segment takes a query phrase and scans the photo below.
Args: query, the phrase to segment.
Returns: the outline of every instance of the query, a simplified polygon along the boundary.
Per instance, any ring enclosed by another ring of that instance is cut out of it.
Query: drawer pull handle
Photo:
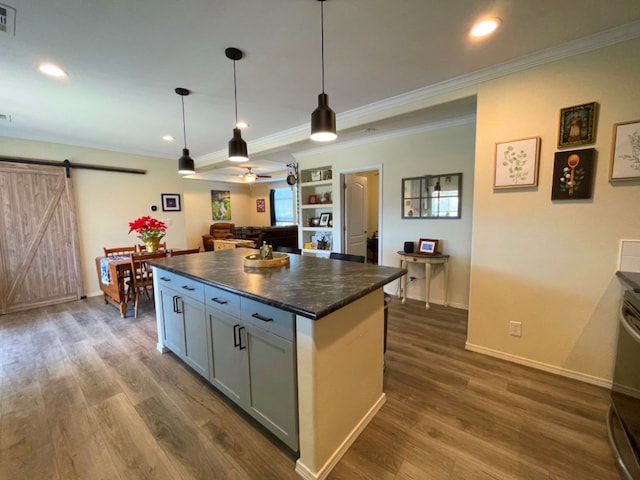
[[[168,277],[161,277],[159,278],[163,281],[169,282],[172,280]]]
[[[182,288],[189,291],[193,291],[196,289],[193,287],[191,287],[187,285],[183,285]]]
[[[266,317],[259,314],[259,313],[255,313],[251,315],[252,317],[260,320],[265,322],[269,322],[273,321],[273,318]]]
[[[229,302],[226,300],[220,299],[217,297],[215,297],[211,299],[213,302],[223,305],[227,304]]]

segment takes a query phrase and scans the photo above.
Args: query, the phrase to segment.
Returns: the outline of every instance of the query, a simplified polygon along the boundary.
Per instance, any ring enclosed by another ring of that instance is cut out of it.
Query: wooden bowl
[[[244,257],[244,265],[248,267],[255,267],[259,268],[274,267],[286,265],[290,264],[290,259],[288,254],[279,252],[273,252],[273,259],[267,259],[265,260],[261,259],[260,254],[252,254]]]

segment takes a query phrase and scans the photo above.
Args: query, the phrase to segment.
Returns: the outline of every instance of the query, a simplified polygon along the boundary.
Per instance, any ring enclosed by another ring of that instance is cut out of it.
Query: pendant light
[[[182,104],[183,133],[184,143],[184,147],[182,151],[182,155],[179,159],[178,173],[184,175],[191,174],[195,174],[194,160],[190,157],[188,147],[187,149],[186,134],[186,129],[184,107],[184,97],[189,95],[191,93],[188,89],[182,88],[176,88],[175,93],[181,96]]]
[[[335,112],[328,106],[328,96],[324,90],[324,35],[323,4],[325,0],[318,0],[321,5],[321,48],[322,70],[322,93],[318,95],[318,107],[312,112],[311,119],[311,132],[310,139],[322,142],[331,141],[337,138],[336,131],[336,123]]]
[[[233,60],[234,82],[235,123],[232,138],[228,144],[228,160],[234,162],[244,162],[248,161],[247,145],[241,136],[241,131],[238,127],[237,102],[237,92],[236,69],[235,62],[243,58],[243,52],[236,48],[230,47],[225,50],[226,57]]]

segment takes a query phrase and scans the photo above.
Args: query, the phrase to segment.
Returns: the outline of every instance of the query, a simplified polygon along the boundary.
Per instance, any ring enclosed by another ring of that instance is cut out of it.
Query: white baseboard
[[[465,342],[465,349],[475,352],[498,358],[544,371],[580,381],[602,387],[610,389],[613,381],[605,379],[547,364],[533,360],[480,346]]]
[[[324,480],[360,434],[380,409],[386,401],[386,396],[383,392],[380,397],[367,413],[356,426],[340,445],[330,457],[320,470],[316,473],[313,472],[298,459],[296,463],[295,471],[303,478],[307,480]]]

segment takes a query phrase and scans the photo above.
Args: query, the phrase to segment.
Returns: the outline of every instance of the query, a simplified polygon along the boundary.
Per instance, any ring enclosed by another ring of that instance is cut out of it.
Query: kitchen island
[[[405,269],[362,264],[307,256],[291,255],[289,265],[271,268],[244,267],[244,257],[257,251],[241,248],[157,260],[153,261],[158,325],[158,350],[170,349],[271,431],[292,449],[300,451],[295,470],[305,479],[320,479],[325,477],[384,403],[383,378],[384,294],[383,286],[406,273]],[[221,341],[221,336],[229,336],[229,342]]]

